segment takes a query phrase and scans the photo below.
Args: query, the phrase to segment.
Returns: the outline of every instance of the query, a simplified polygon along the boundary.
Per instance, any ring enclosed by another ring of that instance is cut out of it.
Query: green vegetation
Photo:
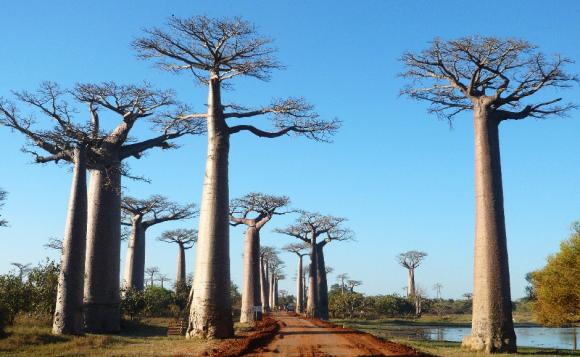
[[[547,265],[542,269],[532,273],[531,278],[532,286],[531,291],[535,300],[532,306],[534,314],[538,321],[545,325],[556,326],[579,323],[580,317],[580,222],[575,222],[572,226],[572,233],[569,239],[562,242],[558,253],[549,257]]]

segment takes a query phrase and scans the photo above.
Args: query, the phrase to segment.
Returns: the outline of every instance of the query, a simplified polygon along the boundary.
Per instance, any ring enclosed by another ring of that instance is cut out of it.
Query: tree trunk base
[[[85,331],[89,333],[102,333],[106,334],[113,333],[118,333],[120,330],[120,305],[102,304],[85,304]]]
[[[490,337],[485,339],[481,336],[473,335],[465,336],[462,341],[462,348],[468,349],[474,351],[483,351],[487,353],[513,353],[517,352],[516,340],[508,337],[502,338],[499,337],[495,338]]]

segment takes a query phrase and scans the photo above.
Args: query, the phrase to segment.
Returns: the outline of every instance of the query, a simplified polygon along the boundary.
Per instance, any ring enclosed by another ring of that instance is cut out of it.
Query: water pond
[[[451,341],[460,342],[462,338],[470,333],[470,327],[440,326],[422,326],[402,325],[387,324],[379,326],[373,326],[372,333],[388,338],[406,338],[416,340]],[[532,326],[534,327],[516,327],[517,345],[520,346],[544,348],[573,349],[577,349],[578,328],[549,328]],[[358,326],[358,329],[367,330],[369,326]]]

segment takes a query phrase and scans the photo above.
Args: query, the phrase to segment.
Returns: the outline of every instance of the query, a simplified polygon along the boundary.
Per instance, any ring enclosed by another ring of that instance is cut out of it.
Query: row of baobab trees
[[[55,84],[45,83],[37,93],[17,92],[16,99],[37,109],[56,123],[52,129],[34,130],[29,116],[21,114],[19,106],[5,100],[0,101],[1,123],[27,136],[35,146],[48,154],[30,150],[37,162],[66,161],[75,165],[63,255],[63,285],[67,294],[78,289],[84,279],[85,328],[92,332],[112,332],[119,329],[119,303],[120,190],[121,176],[130,176],[125,161],[131,157],[140,158],[144,152],[155,147],[172,148],[174,139],[187,134],[207,134],[208,150],[200,212],[199,235],[188,336],[227,337],[234,335],[229,294],[229,189],[228,170],[229,136],[243,131],[266,139],[294,133],[318,141],[328,141],[340,126],[339,120],[322,120],[303,98],[275,100],[270,105],[252,110],[241,105],[222,102],[221,89],[234,78],[244,76],[267,81],[272,70],[280,68],[269,39],[258,34],[253,25],[241,19],[212,19],[196,15],[190,18],[170,17],[165,28],[150,28],[132,44],[140,58],[154,61],[168,71],[191,74],[195,80],[208,88],[207,113],[195,113],[185,106],[176,104],[171,92],[155,90],[150,85],[80,84],[70,90],[62,90]],[[557,55],[549,58],[525,40],[472,36],[449,41],[435,39],[426,50],[415,53],[405,53],[400,60],[406,68],[401,77],[411,80],[401,93],[415,99],[430,103],[429,111],[451,121],[461,112],[472,111],[474,119],[476,183],[476,217],[472,333],[464,342],[465,347],[491,352],[516,350],[516,337],[513,329],[499,141],[499,125],[505,121],[565,115],[577,105],[562,103],[562,98],[536,95],[546,90],[567,88],[578,82],[578,76],[567,73],[564,68],[571,60]],[[159,136],[136,142],[127,140],[134,123],[147,117],[161,132]],[[268,131],[250,124],[238,123],[241,119],[270,114],[275,129]],[[289,235],[304,237],[312,244],[322,234],[311,226],[293,226]],[[78,113],[61,98],[65,96],[87,107],[88,120],[77,122],[72,119]],[[103,113],[119,116],[119,125],[106,133],[99,124]],[[92,172],[87,200],[85,184],[86,169]],[[76,294],[71,294],[75,312],[81,302]],[[311,260],[317,261],[317,252],[312,249]],[[85,265],[86,280],[79,274]]]

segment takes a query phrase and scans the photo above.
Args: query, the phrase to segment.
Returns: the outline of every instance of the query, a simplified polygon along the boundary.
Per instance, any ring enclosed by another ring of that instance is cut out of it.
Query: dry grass
[[[165,336],[168,319],[153,319],[145,320],[140,323],[130,323],[125,325],[123,331],[118,335],[88,335],[80,337],[60,336],[51,335],[50,322],[20,318],[14,326],[7,328],[8,336],[0,340],[0,355],[13,356],[116,356],[171,356],[200,355],[207,349],[219,344],[219,341],[205,341],[193,339],[186,340],[182,337],[169,337]]]

